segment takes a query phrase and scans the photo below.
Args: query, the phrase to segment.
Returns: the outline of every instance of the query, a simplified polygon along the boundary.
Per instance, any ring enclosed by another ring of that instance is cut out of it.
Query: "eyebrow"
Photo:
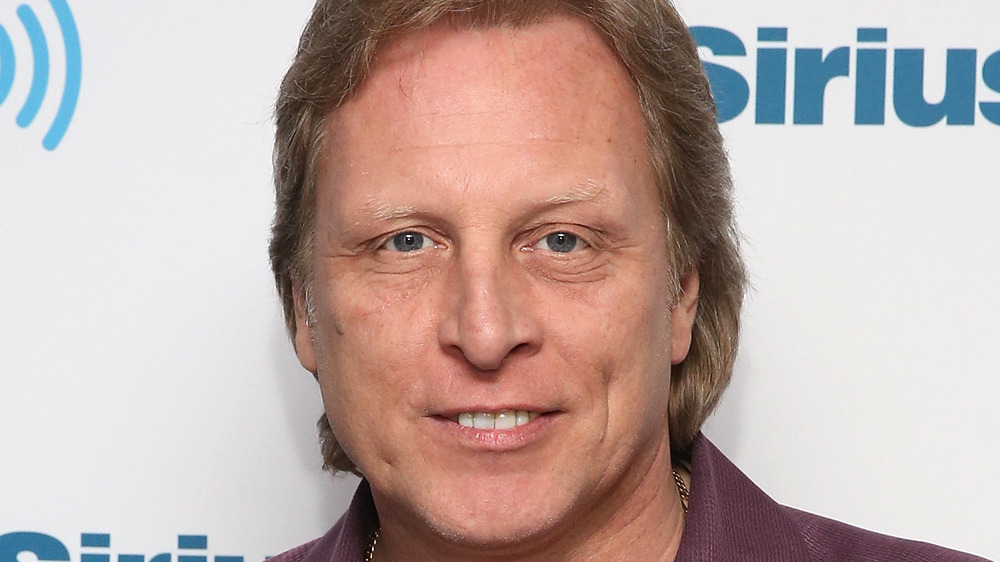
[[[372,200],[365,204],[363,208],[365,216],[375,221],[388,220],[409,216],[418,213],[417,208],[412,206],[392,206],[385,202]]]
[[[547,198],[544,203],[548,205],[558,205],[576,202],[593,202],[600,198],[606,191],[606,187],[591,179],[587,179],[570,188],[568,192]]]
[[[542,202],[542,206],[555,206],[578,202],[595,202],[606,192],[606,187],[591,179],[586,179],[571,187],[567,192],[549,197]],[[364,216],[369,220],[380,221],[409,217],[421,213],[417,207],[407,205],[393,206],[383,201],[370,200],[363,207]]]

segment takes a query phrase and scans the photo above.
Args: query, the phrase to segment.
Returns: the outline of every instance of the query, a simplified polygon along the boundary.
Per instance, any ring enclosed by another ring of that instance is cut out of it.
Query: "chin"
[[[557,515],[534,512],[526,512],[522,509],[492,509],[488,507],[464,517],[456,517],[451,514],[447,516],[428,514],[430,525],[438,535],[452,542],[476,547],[482,550],[491,550],[502,551],[532,543],[535,538],[547,535],[561,518]]]
[[[440,536],[450,541],[488,549],[504,550],[518,545],[531,544],[533,538],[548,534],[559,521],[566,520],[573,502],[563,487],[553,486],[537,476],[475,476],[455,479],[426,488],[430,491],[418,509],[425,523]]]

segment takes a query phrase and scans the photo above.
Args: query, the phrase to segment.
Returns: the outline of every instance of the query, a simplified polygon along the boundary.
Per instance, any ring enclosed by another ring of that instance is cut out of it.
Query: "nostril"
[[[529,354],[532,346],[529,342],[523,342],[514,346],[510,351],[503,361],[505,362],[510,356],[514,355],[518,355]]]
[[[439,342],[446,353],[463,359],[476,371],[485,376],[501,368],[510,355],[530,354],[533,347],[539,347],[541,334],[534,317],[534,304],[527,299],[531,292],[527,287],[520,286],[516,275],[502,272],[501,260],[486,260],[477,254],[448,272],[452,277],[446,298],[438,331]]]

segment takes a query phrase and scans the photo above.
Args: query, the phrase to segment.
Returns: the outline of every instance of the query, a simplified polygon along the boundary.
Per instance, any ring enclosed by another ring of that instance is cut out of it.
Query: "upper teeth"
[[[511,429],[528,423],[538,417],[539,413],[520,410],[505,410],[494,413],[484,412],[466,413],[462,413],[457,416],[457,422],[463,426],[479,429]]]

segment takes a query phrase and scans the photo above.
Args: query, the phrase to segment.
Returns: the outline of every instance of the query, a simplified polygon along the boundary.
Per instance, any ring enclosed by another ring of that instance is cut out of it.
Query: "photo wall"
[[[0,562],[248,562],[262,559],[323,534],[345,508],[358,480],[322,473],[314,424],[322,409],[315,382],[298,364],[285,334],[266,252],[273,203],[270,162],[273,100],[312,4],[309,0],[132,1],[0,0],[0,452]],[[740,356],[731,388],[705,432],[753,480],[780,502],[884,533],[920,539],[1000,560],[1000,479],[1000,174],[1000,5],[990,1],[842,2],[831,5],[787,1],[681,0],[677,5],[694,30],[717,97],[736,181],[738,213],[751,277]]]

